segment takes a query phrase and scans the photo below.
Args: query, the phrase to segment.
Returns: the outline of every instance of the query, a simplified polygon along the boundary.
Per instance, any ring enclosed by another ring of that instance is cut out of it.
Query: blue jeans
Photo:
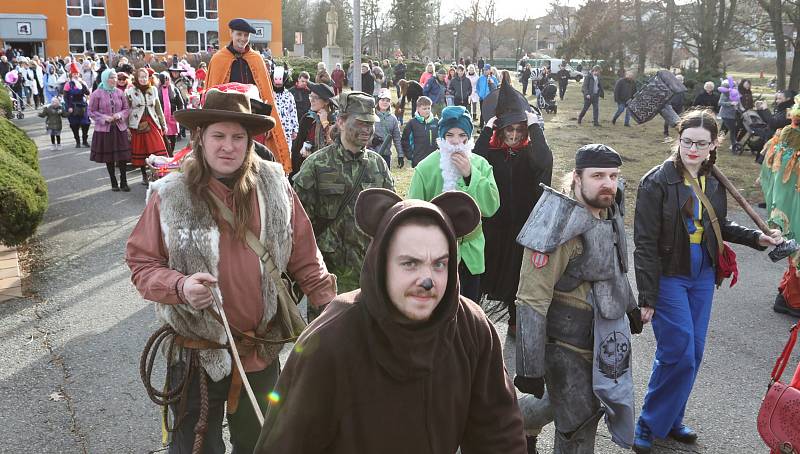
[[[630,125],[630,113],[627,109],[626,107],[626,103],[617,103],[617,110],[613,117],[612,122],[616,122],[616,121],[623,111],[625,112],[625,118],[624,123],[625,127]]]
[[[687,403],[702,361],[714,290],[715,276],[712,261],[702,245],[691,243],[691,276],[662,276],[660,280],[659,296],[652,323],[657,344],[653,367],[639,422],[645,424],[656,438],[665,438],[671,429],[681,427]]]

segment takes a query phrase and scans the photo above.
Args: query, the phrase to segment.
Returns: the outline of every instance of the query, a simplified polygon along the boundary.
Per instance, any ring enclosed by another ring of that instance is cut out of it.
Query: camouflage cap
[[[380,118],[375,113],[375,101],[373,97],[366,93],[358,91],[350,91],[352,92],[343,93],[338,96],[339,112],[350,115],[359,120],[367,122],[379,122]]]

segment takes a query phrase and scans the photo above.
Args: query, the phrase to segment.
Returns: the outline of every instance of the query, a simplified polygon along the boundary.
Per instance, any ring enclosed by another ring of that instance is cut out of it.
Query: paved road
[[[1,452],[64,453],[145,453],[161,451],[158,409],[149,401],[139,380],[138,359],[146,338],[156,327],[152,307],[141,299],[129,281],[129,272],[123,261],[124,244],[143,207],[145,192],[135,173],[130,173],[131,193],[110,193],[105,167],[89,162],[87,148],[73,149],[69,131],[65,129],[65,149],[59,152],[48,151],[49,138],[44,135],[41,119],[28,117],[18,123],[41,146],[40,161],[50,192],[50,206],[43,224],[30,247],[30,275],[26,286],[34,295],[0,305],[0,423]],[[773,362],[784,342],[792,319],[773,313],[770,307],[782,267],[746,248],[736,247],[742,273],[740,285],[717,292],[705,361],[685,418],[701,435],[698,445],[691,447],[659,442],[656,452],[750,453],[766,452],[755,429],[755,419]],[[645,388],[655,347],[651,329],[634,342],[634,371],[639,405]],[[625,452],[611,444],[604,428],[600,435],[597,453]],[[497,323],[505,342],[508,367],[513,374],[513,341],[505,338],[505,324]],[[543,432],[541,446],[551,447],[552,425]]]

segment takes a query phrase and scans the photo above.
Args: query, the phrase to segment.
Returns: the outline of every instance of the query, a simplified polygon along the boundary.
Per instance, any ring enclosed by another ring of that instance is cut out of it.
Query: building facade
[[[134,47],[157,54],[183,54],[225,45],[230,40],[227,24],[231,19],[239,17],[247,19],[257,31],[251,38],[252,47],[259,48],[269,47],[277,56],[282,53],[281,0],[26,0],[22,1],[0,1],[0,46],[22,49],[26,55],[37,54],[44,57],[82,53],[89,50],[99,53]]]

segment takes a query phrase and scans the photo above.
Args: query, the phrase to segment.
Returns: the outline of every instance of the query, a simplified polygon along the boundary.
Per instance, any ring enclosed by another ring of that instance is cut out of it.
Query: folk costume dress
[[[796,103],[789,111],[792,119],[792,124],[778,131],[766,144],[764,150],[764,159],[761,166],[760,181],[767,207],[768,223],[781,231],[786,239],[797,239],[800,227],[800,165],[800,104]],[[779,284],[779,292],[789,309],[793,311],[800,311],[800,281],[795,274],[798,264],[798,259],[796,255],[788,260],[789,265]]]
[[[166,146],[163,139],[166,129],[166,121],[159,100],[157,88],[151,85],[142,87],[137,83],[126,91],[127,98],[130,104],[131,111],[128,121],[128,125],[131,131],[131,147],[132,151],[131,164],[135,167],[141,167],[145,165],[145,159],[152,154],[163,156],[167,156]]]
[[[131,160],[131,147],[128,135],[128,121],[129,107],[127,99],[123,91],[113,85],[117,81],[110,81],[109,77],[113,70],[108,69],[101,74],[101,82],[97,90],[93,91],[89,99],[88,114],[94,124],[94,131],[91,146],[90,161],[101,163],[122,162]],[[121,118],[115,121],[111,121],[114,114],[120,114]]]

